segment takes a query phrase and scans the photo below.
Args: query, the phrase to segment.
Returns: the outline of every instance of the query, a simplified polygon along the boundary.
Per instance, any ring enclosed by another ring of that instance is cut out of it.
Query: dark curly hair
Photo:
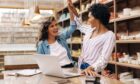
[[[50,25],[52,22],[53,21],[55,21],[55,18],[53,17],[48,17],[46,21],[44,22],[43,22],[41,27],[42,27],[40,32],[39,33],[38,41],[43,41],[47,39],[48,39],[48,29]]]
[[[99,4],[94,4],[89,8],[89,12],[90,11],[92,16],[95,16],[93,17],[97,19],[105,26],[107,26],[109,23],[110,16],[109,7],[108,6],[104,4],[98,3]]]

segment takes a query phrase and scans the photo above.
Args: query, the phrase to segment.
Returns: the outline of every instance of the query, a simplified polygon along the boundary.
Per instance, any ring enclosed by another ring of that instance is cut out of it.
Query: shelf
[[[140,18],[140,15],[134,15],[136,16],[132,15],[134,16],[127,16],[123,17],[110,20],[110,23],[123,21],[134,19]]]
[[[128,67],[133,68],[140,69],[140,65],[129,64],[127,63],[122,63],[113,61],[109,61],[109,64],[112,64],[120,66]]]
[[[79,13],[80,15],[88,12],[88,10],[84,10]]]
[[[57,22],[60,23],[70,20],[70,17],[59,21]],[[89,10],[84,10],[82,11],[78,14],[82,15],[89,12],[87,11]],[[109,4],[113,2],[113,0],[111,1],[107,1],[103,3],[105,4]],[[67,7],[68,6],[64,7],[61,11],[67,8]],[[78,1],[79,0],[75,1],[74,3]]]
[[[62,20],[58,21],[58,23],[60,23],[70,20],[70,17],[66,18]]]
[[[109,61],[109,64],[112,64],[114,65],[118,62],[113,61]]]
[[[113,3],[113,0],[108,1],[108,0],[102,3],[104,4],[108,4]]]
[[[70,17],[66,18],[62,20],[58,21],[58,23],[60,23],[70,20]],[[88,12],[88,10],[83,10],[85,11],[81,11],[79,14],[81,15]]]
[[[86,10],[81,11],[79,14],[89,13],[88,12],[87,8]],[[112,1],[114,0],[110,1],[102,2],[105,4],[109,4],[114,2]]]
[[[72,56],[72,58],[74,61],[78,61],[78,57]]]
[[[59,10],[58,9],[58,13],[62,12],[63,10],[67,9],[67,4],[66,6]],[[79,2],[79,0],[74,0],[76,1],[72,2],[74,4]]]
[[[4,52],[17,51],[17,52],[20,51],[36,51],[36,45],[34,44],[0,44],[1,48],[0,46],[0,52]]]
[[[108,5],[109,4],[113,4],[113,0],[109,1],[106,1],[102,3]],[[82,11],[78,14],[83,14],[88,12],[88,9]]]
[[[82,42],[73,42],[70,44],[82,44]]]
[[[78,56],[72,56],[72,58],[78,59],[80,57]]]
[[[4,64],[4,62],[0,62],[0,64]]]
[[[70,42],[67,44],[82,44],[82,42]]]
[[[0,79],[4,79],[4,74],[2,73],[0,73]]]
[[[117,40],[116,43],[140,43],[140,40]]]
[[[113,3],[113,0],[104,2],[103,3],[108,5],[109,4]],[[88,12],[88,10],[84,10],[79,13],[79,14],[83,14]],[[69,20],[71,19],[69,18],[67,18],[58,22],[59,23]],[[58,11],[58,13],[66,9],[67,9],[67,4],[65,7]],[[74,4],[78,2],[78,0],[76,0],[73,2]]]

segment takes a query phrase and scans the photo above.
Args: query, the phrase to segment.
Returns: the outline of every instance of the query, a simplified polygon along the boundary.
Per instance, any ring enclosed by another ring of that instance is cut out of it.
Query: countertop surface
[[[7,74],[11,73],[19,71],[20,70],[14,70],[10,71],[6,71],[2,72],[4,73],[4,80],[3,80],[5,84],[95,84],[93,83],[87,83],[85,82],[86,78],[85,76],[76,77],[72,78],[63,79],[63,78],[54,77],[41,74],[42,73],[32,76],[10,76]],[[124,84],[119,81],[115,79],[111,79],[103,76],[100,78],[100,84]],[[68,81],[65,83],[57,83],[57,81],[62,81],[60,82]]]
[[[14,76],[10,76],[7,74],[15,73],[19,71],[22,71],[23,69],[21,70],[9,70],[3,71],[4,75],[4,80],[2,81],[6,82],[3,84],[60,84],[58,83],[53,83],[56,81],[67,81],[68,79],[68,83],[62,83],[65,84],[86,84],[85,81],[86,81],[86,77],[84,76],[77,77],[65,79],[54,77],[48,76],[41,74],[39,74],[31,76],[18,76],[20,77]],[[23,60],[24,59],[20,60],[19,61],[21,62],[17,62],[17,59],[19,58],[16,58],[17,56],[4,56],[8,59],[5,60],[5,64],[8,65],[16,65],[27,64],[25,63],[30,64],[34,64],[35,62],[34,63],[32,59],[31,61],[32,57],[32,56],[27,55],[27,56],[21,55],[23,56],[18,56],[21,57],[25,59]],[[99,79],[101,79],[100,81],[101,83],[99,84],[122,84],[121,82],[115,79],[111,79],[103,76]],[[72,69],[68,69],[66,70],[73,71],[73,69]],[[74,72],[78,71],[77,68]],[[28,61],[26,58],[28,57]],[[12,59],[12,60],[9,59],[13,58]],[[30,70],[32,70],[31,68]],[[89,84],[88,82],[87,84]],[[93,84],[92,82],[91,84]],[[26,63],[25,61],[26,60]]]

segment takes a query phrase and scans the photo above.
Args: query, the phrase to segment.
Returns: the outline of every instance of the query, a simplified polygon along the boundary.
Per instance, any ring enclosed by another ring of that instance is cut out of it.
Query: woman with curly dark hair
[[[63,67],[73,67],[73,63],[72,58],[70,54],[70,51],[67,44],[66,40],[69,38],[70,38],[70,37],[75,30],[76,28],[76,22],[75,24],[74,19],[73,17],[69,18],[71,19],[70,28],[66,29],[62,32],[60,34],[58,33],[59,29],[57,25],[57,22],[54,17],[50,17],[42,24],[42,28],[40,32],[39,39],[39,40],[37,44],[37,50],[38,54],[48,54],[52,56],[57,56],[59,58],[60,64]]]
[[[90,25],[86,25],[81,22],[78,17],[80,17],[79,16],[72,3],[71,0],[68,0],[69,8],[70,6],[71,11],[73,11],[73,15],[75,15],[75,20],[77,24],[78,28],[81,32],[85,34],[84,38],[83,39],[83,44],[81,56],[79,58],[78,65],[79,63],[79,68],[84,71],[82,73],[86,75],[96,76],[97,74],[97,72],[101,72],[107,65],[110,57],[112,53],[114,45],[115,45],[115,35],[112,31],[111,32],[107,26],[109,24],[110,14],[109,9],[106,5],[98,3],[99,4],[93,4],[89,9],[89,16],[88,23],[90,23]]]

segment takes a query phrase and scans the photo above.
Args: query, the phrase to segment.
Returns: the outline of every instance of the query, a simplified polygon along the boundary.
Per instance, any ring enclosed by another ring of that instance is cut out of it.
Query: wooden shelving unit
[[[112,6],[113,4],[113,0],[108,1],[104,2],[104,4],[106,4]],[[70,20],[69,16],[68,18],[66,18],[62,20],[58,21],[58,23],[66,22],[66,21]],[[85,13],[88,13],[88,9],[82,11],[81,10],[79,14],[82,15]],[[58,13],[64,11],[62,10],[67,10],[67,6],[64,7],[64,8],[58,11]],[[79,2],[81,5],[83,3],[80,3],[82,1],[78,0],[80,1],[76,0],[78,1],[74,0],[76,1],[72,3],[75,4]],[[112,23],[114,21],[113,19]],[[93,0],[89,0],[91,1]],[[112,5],[110,5],[110,4],[111,4]]]
[[[130,28],[130,33],[132,29],[129,27],[133,27],[131,25],[131,21],[140,20],[140,15],[138,14],[134,15],[126,16],[122,17],[118,17],[114,19],[111,19],[110,21],[110,25],[114,25],[111,27],[111,31],[112,29],[116,35],[118,32],[119,27],[118,25],[122,23],[126,23],[128,28],[129,30]],[[135,7],[134,4],[135,3],[133,2],[138,2],[135,0],[136,1],[132,2],[130,2],[134,0],[129,1],[130,0],[108,0],[110,1],[102,2],[107,5],[111,8],[111,11],[113,8],[113,11],[110,12],[114,12],[114,17],[115,15],[115,14],[119,12],[120,14],[120,10],[122,13],[124,7],[125,8],[129,8],[129,6],[131,4],[133,4],[133,5],[131,5],[130,8],[133,7]],[[109,64],[110,66],[110,64],[114,66],[115,66],[115,70],[114,72],[118,75],[120,73],[118,67],[120,66],[127,67],[133,70],[134,69],[140,69],[140,65],[129,64],[125,63],[121,63],[117,62],[117,60],[113,61],[110,61]],[[140,41],[140,40],[116,40],[116,43],[114,51],[115,53],[119,52],[119,51],[118,46],[121,46],[117,44],[126,45],[128,46],[128,48],[125,49],[129,49],[130,44],[132,49],[133,44],[138,44],[139,47]],[[88,1],[93,1],[91,0],[78,0],[74,2],[74,4],[81,3],[77,5],[80,5],[80,9],[78,10],[80,10],[79,14],[81,15],[83,21],[87,21],[88,17],[88,11],[87,9],[83,10],[81,10],[81,5],[84,4],[88,4]],[[65,23],[66,24],[69,20],[70,22],[69,18],[64,19],[62,22],[61,20],[61,25],[63,25],[63,27]],[[73,50],[72,46],[78,45],[81,43],[71,43],[70,41],[69,45],[70,43],[70,49]],[[67,5],[66,7],[58,12],[57,15],[61,15],[60,13],[61,11],[63,15],[63,12],[62,11],[66,12],[67,8]],[[77,57],[72,57],[77,60],[79,58]],[[130,52],[131,54],[131,50],[127,50]],[[120,3],[122,5],[120,7],[120,5]],[[124,4],[126,5],[123,6],[123,4]],[[123,48],[119,47],[121,49]],[[119,8],[121,7],[122,7],[123,8]],[[82,42],[81,45],[82,47]],[[122,50],[121,52],[123,52]],[[137,75],[136,73],[135,75]],[[129,5],[128,4],[129,2]],[[129,36],[129,33],[128,34]],[[80,35],[79,36],[80,38]]]
[[[122,33],[120,34],[124,33],[129,36],[133,35],[133,32],[137,32],[140,31],[138,27],[138,24],[140,27],[139,23],[140,25],[140,16],[139,14],[135,14],[135,15],[124,16],[124,15],[120,17],[114,19],[109,22],[112,24],[114,24],[115,33],[116,35]],[[121,52],[122,53],[127,53],[131,56],[136,56],[136,53],[139,52],[140,44],[140,40],[135,39],[133,40],[124,40],[118,39],[120,40],[116,40],[115,53]],[[125,71],[130,71],[135,73],[133,75],[136,77],[140,77],[139,74],[137,70],[139,70],[140,69],[140,65],[131,64],[127,63],[121,63],[117,61],[119,59],[115,59],[117,60],[111,61],[109,62],[109,66],[110,64],[115,66],[115,73],[118,75],[123,72]],[[121,3],[115,4],[114,8],[115,10],[116,15],[118,13],[123,12],[123,9],[126,8],[132,8],[132,10],[136,7],[140,7],[137,3],[137,0],[132,0],[132,2],[129,0],[114,0],[115,3],[118,3],[116,2],[121,1]],[[135,33],[134,35],[136,35]],[[124,68],[124,71],[123,70]]]

